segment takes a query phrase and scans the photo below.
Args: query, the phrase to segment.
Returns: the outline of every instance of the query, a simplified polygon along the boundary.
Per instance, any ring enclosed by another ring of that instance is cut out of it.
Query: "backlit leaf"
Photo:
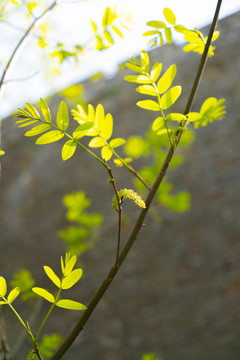
[[[105,118],[102,126],[101,133],[104,139],[108,140],[112,135],[113,127],[113,119],[111,114],[109,113],[108,113]]]
[[[58,113],[57,112],[57,117],[56,121],[58,126],[60,129],[65,131],[68,127],[69,121],[68,109],[66,103],[63,101],[62,101],[59,106]]]
[[[164,121],[163,117],[159,117],[155,119],[152,125],[152,130],[155,131],[159,130],[160,128],[164,126]]]
[[[0,297],[4,297],[6,295],[7,289],[7,285],[5,280],[1,275],[0,277]]]
[[[81,138],[86,135],[93,126],[95,124],[92,122],[87,122],[79,126],[75,129],[73,133],[73,137],[77,140]]]
[[[170,44],[172,44],[172,36],[171,29],[170,28],[166,28],[165,30],[165,34],[167,42]]]
[[[158,135],[160,135],[158,136],[164,135],[168,133],[167,129],[162,129],[158,131],[157,134]]]
[[[106,27],[108,24],[108,20],[109,12],[110,8],[108,7],[106,7],[102,20],[102,25],[103,29],[106,29]]]
[[[44,99],[40,98],[40,103],[41,109],[43,116],[46,121],[46,122],[51,123],[51,115],[50,110],[47,103],[46,103]]]
[[[33,292],[42,297],[46,300],[52,303],[54,303],[55,299],[53,295],[51,293],[44,289],[39,287],[33,287],[32,290]]]
[[[191,122],[197,121],[201,119],[202,117],[202,115],[200,113],[196,112],[190,112],[188,115],[189,118]]]
[[[65,299],[61,299],[63,300],[59,300],[56,304],[56,306],[67,309],[74,310],[85,310],[87,307],[84,305],[78,302],[71,300]]]
[[[169,90],[161,97],[160,101],[160,105],[162,108],[163,109],[167,109],[172,105],[173,105],[180,95],[181,93],[181,86],[177,86],[173,87]]]
[[[130,62],[126,63],[125,62],[125,66],[131,70],[137,72],[141,73],[144,71],[140,68],[142,67],[140,67],[135,64],[129,63]]]
[[[90,19],[90,21],[92,28],[95,34],[96,32],[97,34],[98,29],[97,31],[97,26],[95,22],[94,21]]]
[[[171,113],[167,115],[166,118],[167,121],[176,121],[180,122],[184,120],[187,120],[187,117],[184,115],[180,113]]]
[[[82,269],[75,269],[65,277],[63,278],[62,283],[62,289],[68,289],[72,287],[76,282],[78,282],[82,275]]]
[[[151,81],[147,76],[143,75],[128,75],[127,77],[126,75],[124,79],[129,82],[132,82],[140,84],[150,84],[151,82]]]
[[[162,68],[162,63],[158,63],[158,62],[154,64],[151,71],[150,75],[152,80],[154,81],[152,82],[156,82],[158,78],[160,75]]]
[[[138,87],[137,86],[136,91],[142,94],[150,95],[153,96],[157,96],[157,94],[156,90],[153,85],[142,85]]]
[[[158,103],[152,100],[142,100],[144,101],[139,101],[135,104],[138,106],[145,109],[155,111],[159,111],[160,109],[160,108]]]
[[[25,105],[28,111],[32,114],[34,118],[40,119],[40,115],[36,108],[30,104],[28,103],[25,104]]]
[[[44,266],[44,270],[47,275],[50,279],[56,286],[60,288],[61,282],[59,278],[52,269],[48,266]]]
[[[164,8],[163,13],[165,18],[168,22],[169,23],[172,25],[175,25],[176,19],[175,15],[174,14],[171,9],[167,8]]]
[[[98,104],[96,108],[95,122],[95,126],[97,129],[97,130],[101,131],[102,127],[103,127],[105,114],[104,113],[104,109],[102,105],[100,104]]]
[[[110,31],[105,30],[103,34],[106,40],[112,45],[114,44],[114,41],[110,33],[108,32]]]
[[[40,120],[33,120],[26,122],[23,124],[18,127],[20,128],[32,125],[40,122],[38,121]]]
[[[157,30],[150,30],[152,31],[148,31],[144,33],[143,32],[143,36],[148,36],[155,35],[159,34],[159,31]]]
[[[65,266],[64,263],[62,256],[61,259],[61,266],[63,274],[63,275],[67,276],[72,270],[75,265],[77,259],[75,255],[71,256],[70,257],[70,253],[67,253],[65,257]]]
[[[34,136],[42,133],[51,128],[51,125],[47,124],[43,124],[39,125],[26,132],[24,135],[28,137]]]
[[[160,94],[164,93],[171,85],[173,81],[176,74],[177,68],[175,64],[173,64],[168,68],[164,74],[160,79],[158,82],[157,87]]]
[[[106,144],[103,138],[99,137],[95,137],[89,142],[88,146],[93,147],[101,147],[105,145],[106,145]]]
[[[146,51],[142,50],[140,54],[140,56],[142,68],[144,68],[144,71],[147,72],[148,72],[149,66],[149,57]]]
[[[166,24],[160,21],[151,21],[147,23],[148,26],[158,28],[166,28]]]
[[[46,144],[55,142],[61,139],[64,135],[64,133],[62,131],[58,130],[52,130],[54,131],[49,131],[49,132],[41,136],[37,139],[36,144]]]
[[[117,27],[112,25],[112,28],[115,33],[120,37],[123,38],[123,34],[121,32]]]
[[[20,291],[19,287],[17,287],[13,289],[9,294],[7,299],[9,303],[11,303],[16,299],[20,292]]]
[[[101,155],[102,159],[104,159],[106,161],[110,160],[110,157],[111,159],[113,153],[112,153],[111,149],[107,146],[103,146],[105,147],[102,147],[101,151]]]
[[[122,145],[126,142],[123,138],[116,138],[112,140],[111,139],[109,146],[110,144],[110,147],[114,148],[118,147]]]
[[[63,146],[62,151],[62,157],[63,161],[67,160],[73,156],[75,152],[77,145],[76,141],[72,140],[67,141]]]

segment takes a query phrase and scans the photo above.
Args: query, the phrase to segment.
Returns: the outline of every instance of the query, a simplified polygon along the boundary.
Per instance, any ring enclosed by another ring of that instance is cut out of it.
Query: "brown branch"
[[[79,321],[57,351],[52,357],[51,360],[60,360],[62,357],[72,344],[81,331],[109,286],[117,273],[121,265],[124,261],[137,237],[140,231],[153,199],[167,171],[180,139],[183,130],[180,130],[176,136],[173,145],[170,149],[148,196],[146,202],[146,208],[142,209],[130,236],[119,257],[118,262],[118,268],[114,265],[110,270],[106,278],[102,283],[91,300]],[[209,32],[208,39],[204,52],[201,59],[191,92],[190,93],[185,110],[185,114],[189,112],[193,103],[205,66],[213,32],[216,27],[219,12],[222,0],[218,0],[218,1],[211,27]]]

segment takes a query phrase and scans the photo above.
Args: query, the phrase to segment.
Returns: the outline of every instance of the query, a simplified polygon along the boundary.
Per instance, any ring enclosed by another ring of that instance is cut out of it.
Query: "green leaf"
[[[106,27],[108,24],[108,20],[110,8],[108,7],[106,7],[102,20],[102,25],[103,29],[106,29]]]
[[[156,90],[153,85],[142,85],[138,87],[137,86],[136,91],[142,94],[150,95],[153,96],[157,96],[157,94]]]
[[[165,30],[165,34],[167,42],[170,44],[172,44],[172,36],[171,29],[170,28],[166,28]]]
[[[107,146],[103,146],[105,147],[102,147],[101,151],[101,155],[102,159],[104,159],[106,161],[110,160],[110,158],[111,158],[113,154],[111,149]]]
[[[69,120],[68,109],[66,103],[63,101],[62,101],[59,106],[58,113],[57,112],[57,117],[56,121],[59,128],[64,131],[68,128]]]
[[[16,124],[20,123],[20,124],[28,121],[32,121],[32,118],[24,118],[26,119],[16,121]],[[39,121],[35,120],[34,120],[35,123]]]
[[[149,57],[146,51],[142,50],[140,54],[141,63],[142,67],[146,73],[147,71],[148,73],[149,67]]]
[[[62,152],[62,157],[63,161],[67,160],[73,156],[75,152],[77,145],[76,141],[74,140],[70,140],[68,141],[63,145]]]
[[[137,72],[141,73],[143,72],[142,68],[134,64],[127,62],[129,63],[125,63],[125,66],[131,70]]]
[[[112,45],[114,44],[114,41],[110,33],[108,32],[110,31],[105,30],[103,34],[106,40]]]
[[[82,275],[82,269],[76,269],[71,272],[65,277],[63,278],[62,283],[62,289],[68,289],[72,287],[75,283],[79,281]]]
[[[177,25],[175,26],[174,27],[175,31],[182,33],[183,33],[187,30],[188,30],[185,26],[181,25]]]
[[[152,125],[152,130],[155,131],[159,130],[160,128],[164,126],[165,122],[164,124],[164,120],[163,117],[159,117],[155,119]]]
[[[95,34],[96,34],[98,30],[97,31],[97,26],[95,22],[94,21],[90,19],[90,22],[93,30]]]
[[[95,126],[98,131],[102,131],[101,130],[104,124],[105,115],[104,112],[104,107],[100,104],[98,104],[96,108],[95,122]]]
[[[167,109],[172,105],[173,105],[180,95],[181,93],[181,86],[176,86],[174,87],[173,87],[169,90],[161,97],[160,101],[160,105],[162,109]]]
[[[147,25],[151,27],[160,28],[166,28],[166,24],[160,21],[149,21],[151,22],[147,22]]]
[[[99,137],[95,137],[89,142],[88,146],[90,147],[94,147],[94,148],[98,147],[102,147],[102,146],[106,145],[106,144],[103,138]]]
[[[46,122],[51,123],[51,115],[50,110],[47,103],[46,103],[44,99],[40,98],[40,105],[43,116],[46,121]]]
[[[151,81],[147,76],[143,75],[127,75],[129,76],[125,76],[124,79],[129,82],[132,82],[140,84],[150,84],[151,82]]]
[[[152,82],[156,82],[158,78],[160,75],[162,68],[162,63],[158,63],[158,62],[154,64],[152,68],[152,70],[150,74],[151,78],[154,81]]]
[[[159,111],[160,109],[160,108],[158,103],[152,100],[142,100],[144,101],[139,101],[135,104],[138,106],[145,109],[155,111]]]
[[[53,295],[51,293],[44,289],[39,287],[33,287],[32,290],[33,292],[42,297],[46,300],[52,303],[54,303],[55,299]]]
[[[23,109],[19,108],[18,109],[18,113],[15,115],[18,117],[29,117],[30,116],[32,118],[31,114],[27,111]]]
[[[173,64],[168,68],[164,74],[160,79],[158,82],[157,87],[160,94],[163,94],[171,85],[173,81],[177,71],[177,68],[175,64]]]
[[[6,295],[7,289],[7,285],[5,280],[1,275],[0,277],[0,297],[4,297]]]
[[[19,287],[17,287],[13,289],[9,294],[7,299],[9,303],[11,303],[16,299],[20,292],[20,291]]]
[[[123,35],[120,30],[116,27],[112,25],[112,28],[115,33],[120,37],[123,38]]]
[[[188,115],[189,118],[191,122],[194,122],[199,120],[203,117],[202,116],[200,113],[196,112],[190,112]]]
[[[28,111],[32,114],[34,118],[40,119],[40,115],[36,108],[30,104],[29,103],[25,103],[25,105]]]
[[[175,15],[174,14],[171,9],[167,8],[164,8],[163,13],[165,18],[168,22],[169,23],[172,25],[175,25],[176,19]]]
[[[41,134],[42,133],[51,128],[51,125],[47,124],[42,124],[40,125],[39,125],[26,132],[24,135],[28,137],[29,137]]]
[[[38,121],[40,120],[30,120],[32,121],[28,121],[28,122],[21,125],[18,127],[20,128],[32,125],[40,122]],[[26,120],[28,120],[27,118]]]
[[[73,268],[75,265],[77,259],[75,255],[71,256],[70,253],[66,253],[65,258],[65,266],[64,263],[62,256],[61,259],[61,266],[63,274],[64,275],[66,276],[71,273]]]
[[[59,278],[52,269],[48,266],[44,266],[44,270],[47,275],[50,279],[56,286],[60,288],[61,284],[61,282]]]
[[[180,113],[171,113],[167,115],[166,118],[167,121],[176,121],[180,122],[188,119],[187,118],[185,115],[184,115]]]
[[[158,135],[160,135],[158,136],[164,135],[168,133],[167,129],[162,129],[158,131],[157,134]]]
[[[67,309],[74,310],[84,310],[88,308],[84,305],[78,302],[71,300],[65,299],[61,299],[63,300],[59,300],[56,304],[56,306]]]
[[[116,138],[112,140],[111,140],[109,145],[111,148],[115,148],[120,146],[124,144],[126,141],[122,138]]]
[[[87,122],[79,126],[75,129],[73,133],[73,137],[77,140],[78,140],[84,136],[87,135],[87,134],[92,127],[93,127],[94,123],[92,122]]]
[[[144,33],[143,32],[143,36],[148,36],[155,35],[159,34],[159,31],[157,30],[150,30],[152,31],[148,31]]]
[[[107,140],[112,136],[113,126],[113,119],[111,114],[109,112],[106,116],[104,121],[102,125],[101,134],[104,139]]]
[[[137,86],[136,91],[142,94],[150,95],[153,96],[157,96],[157,94],[156,90],[153,85],[142,85],[138,87]]]
[[[52,130],[54,131],[49,131],[49,132],[41,136],[37,139],[36,144],[46,144],[58,141],[59,140],[63,137],[64,137],[64,133],[62,131],[58,130]]]
[[[4,305],[8,303],[5,301],[0,301],[0,305]]]

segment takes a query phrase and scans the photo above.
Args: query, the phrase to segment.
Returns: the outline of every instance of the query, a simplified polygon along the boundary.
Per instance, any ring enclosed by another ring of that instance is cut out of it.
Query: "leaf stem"
[[[180,137],[175,136],[174,146],[171,146],[164,162],[161,168],[152,188],[147,197],[146,204],[146,208],[142,209],[127,242],[124,247],[119,256],[118,267],[114,266],[111,268],[107,276],[98,289],[92,298],[86,310],[73,329],[57,351],[52,357],[51,360],[60,360],[62,357],[72,344],[81,331],[109,286],[129,252],[141,229],[145,218],[149,210],[152,201],[166,173],[179,141]],[[221,6],[222,0],[218,0],[216,10],[209,33],[208,40],[201,60],[199,66],[192,90],[189,96],[185,110],[185,114],[189,112],[191,108],[204,68],[203,64],[205,64],[213,33],[216,26],[219,12]],[[179,130],[179,136],[181,136],[183,130]]]

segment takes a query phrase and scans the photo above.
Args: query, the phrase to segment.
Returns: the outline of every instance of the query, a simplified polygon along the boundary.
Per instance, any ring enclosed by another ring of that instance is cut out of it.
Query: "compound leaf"
[[[73,156],[75,152],[77,145],[76,141],[74,140],[70,140],[68,141],[63,145],[62,152],[62,157],[63,161],[67,160]]]
[[[160,101],[160,105],[162,109],[167,109],[172,105],[173,105],[180,95],[181,93],[181,86],[175,86],[170,89],[161,97]]]
[[[139,101],[135,104],[138,106],[145,109],[155,111],[159,111],[160,109],[160,108],[158,103],[152,100],[142,100],[144,101]]]
[[[44,289],[39,287],[33,287],[32,290],[33,292],[42,297],[46,300],[52,303],[54,303],[55,299],[53,295],[51,293]]]
[[[87,307],[84,305],[78,302],[71,300],[65,299],[61,299],[63,300],[59,300],[56,304],[56,306],[67,309],[74,310],[85,310]]]
[[[62,131],[58,130],[52,130],[54,131],[49,131],[49,132],[41,136],[37,139],[36,144],[46,144],[55,142],[61,139],[64,135],[64,133]]]
[[[28,111],[32,114],[34,118],[40,119],[40,115],[36,108],[30,104],[28,103],[25,104],[25,105]]]

